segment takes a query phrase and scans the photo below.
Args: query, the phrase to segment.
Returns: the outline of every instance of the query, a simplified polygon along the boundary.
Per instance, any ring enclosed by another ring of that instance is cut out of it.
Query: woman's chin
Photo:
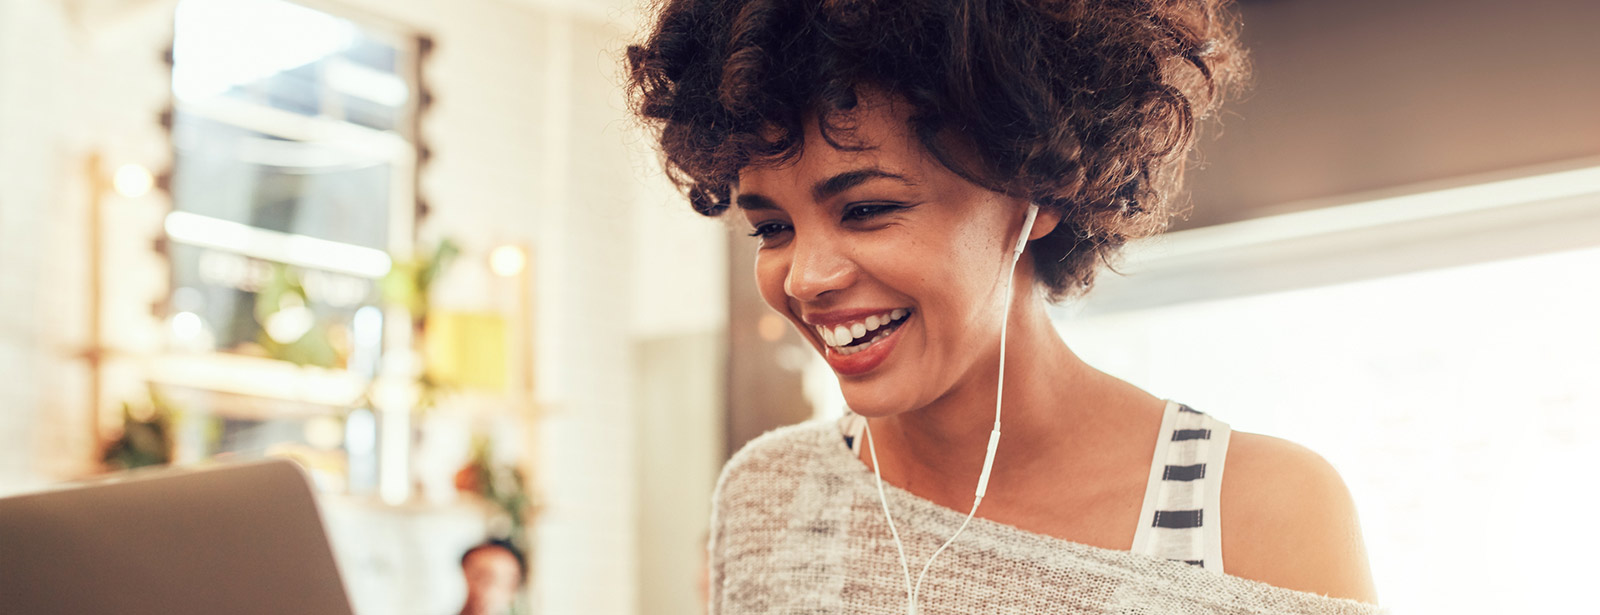
[[[886,391],[868,391],[862,390],[852,391],[852,389],[879,388],[877,387],[852,387],[847,385],[842,387],[847,407],[854,413],[869,418],[883,418],[896,415],[910,410],[913,406],[906,397],[892,394]]]

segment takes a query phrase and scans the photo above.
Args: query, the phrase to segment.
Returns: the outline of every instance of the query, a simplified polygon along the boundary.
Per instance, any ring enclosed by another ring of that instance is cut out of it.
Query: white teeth
[[[856,346],[849,346],[855,341],[866,336],[870,332],[883,328],[904,318],[909,314],[908,310],[900,308],[884,314],[869,316],[859,322],[838,325],[832,328],[818,325],[814,327],[822,342],[842,355],[853,354],[873,344],[863,344]]]

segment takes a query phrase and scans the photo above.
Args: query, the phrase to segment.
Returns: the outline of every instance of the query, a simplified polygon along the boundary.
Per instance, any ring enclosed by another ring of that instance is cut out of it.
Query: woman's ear
[[[1054,231],[1061,221],[1062,213],[1057,207],[1040,206],[1029,237],[1029,242],[1043,237]]]

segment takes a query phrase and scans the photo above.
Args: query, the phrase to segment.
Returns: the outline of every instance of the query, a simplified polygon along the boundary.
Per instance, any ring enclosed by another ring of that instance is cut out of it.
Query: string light
[[[154,178],[149,170],[137,164],[126,164],[117,169],[113,178],[114,189],[123,196],[129,198],[139,198],[148,193],[154,185]]]
[[[504,277],[511,277],[519,274],[525,269],[527,258],[525,252],[517,245],[503,245],[493,249],[488,257],[491,270],[497,275]]]

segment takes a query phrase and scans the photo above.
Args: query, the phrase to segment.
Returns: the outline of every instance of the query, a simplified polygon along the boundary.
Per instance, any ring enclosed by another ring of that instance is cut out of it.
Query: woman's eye
[[[847,207],[844,213],[844,217],[846,221],[857,221],[869,219],[874,217],[901,208],[897,205],[877,203],[875,204],[866,204],[854,205]]]
[[[778,234],[788,230],[788,224],[777,222],[769,222],[756,225],[753,232],[749,234],[750,236],[765,239],[771,238]]]

